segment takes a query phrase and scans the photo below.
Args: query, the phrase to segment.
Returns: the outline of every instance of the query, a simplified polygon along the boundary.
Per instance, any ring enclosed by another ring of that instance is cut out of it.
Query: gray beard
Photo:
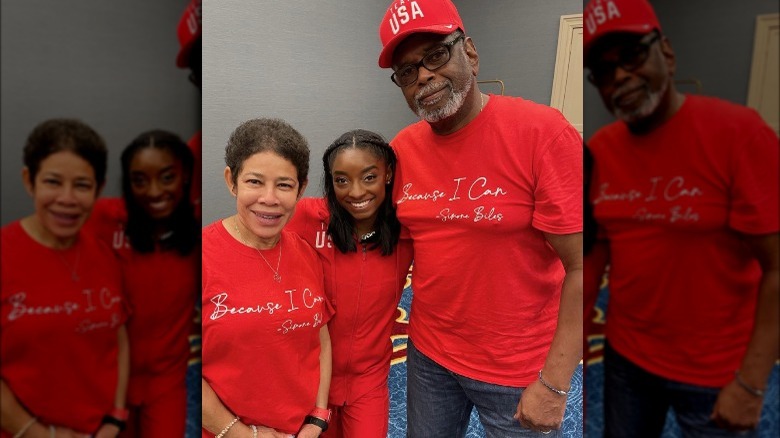
[[[441,121],[454,115],[462,106],[465,101],[467,95],[473,84],[474,77],[470,74],[462,89],[455,89],[451,81],[447,80],[448,85],[452,91],[446,103],[439,108],[431,111],[424,109],[418,102],[419,98],[436,88],[436,84],[429,84],[421,90],[415,96],[413,112],[423,120],[432,123]]]
[[[646,100],[637,108],[631,111],[623,111],[613,104],[613,114],[619,119],[628,124],[632,124],[642,120],[653,114],[658,107],[662,96],[667,90],[669,85],[669,81],[664,81],[662,87],[656,91],[649,92]],[[617,89],[612,98],[614,103],[614,97],[622,93],[623,89]]]

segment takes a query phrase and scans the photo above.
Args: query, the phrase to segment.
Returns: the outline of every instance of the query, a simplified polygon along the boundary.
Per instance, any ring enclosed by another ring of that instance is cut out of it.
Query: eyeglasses
[[[661,38],[659,32],[653,32],[634,45],[625,47],[618,52],[617,60],[613,61],[599,60],[595,61],[590,68],[587,78],[591,83],[597,86],[604,85],[608,83],[614,79],[614,72],[619,67],[628,72],[634,71],[643,65],[648,60],[650,47]]]
[[[442,43],[427,53],[420,62],[414,63],[406,64],[397,69],[391,76],[391,80],[399,87],[405,87],[412,84],[417,80],[420,66],[425,67],[428,71],[433,71],[445,65],[451,59],[451,47],[466,36],[460,35],[452,41],[446,43]]]

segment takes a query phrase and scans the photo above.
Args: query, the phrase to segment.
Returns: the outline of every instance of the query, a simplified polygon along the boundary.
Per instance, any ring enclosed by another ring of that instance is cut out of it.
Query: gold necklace
[[[81,279],[77,273],[80,257],[80,248],[78,236],[74,241],[72,246],[75,246],[76,256],[72,267],[65,257],[63,253],[69,248],[67,247],[61,249],[57,248],[56,241],[51,247],[46,243],[46,239],[42,237],[34,224],[29,224],[30,229],[26,231],[33,239],[48,247],[52,249],[63,264],[71,274],[71,279],[73,282],[77,282]]]
[[[279,246],[279,254],[277,262],[277,266],[275,270],[259,249],[247,243],[239,229],[237,225],[237,221],[234,215],[234,227],[240,238],[243,243],[247,246],[254,248],[262,258],[268,266],[274,273],[273,279],[278,283],[282,282],[281,281],[281,276],[279,272],[280,263],[282,254],[282,240],[280,235]]]
[[[71,278],[73,282],[79,282],[80,278],[77,273],[78,265],[80,258],[80,247],[76,241],[76,255],[74,264],[72,267],[67,261],[64,256],[63,251],[55,249],[54,250],[63,264],[67,267],[71,274]]]

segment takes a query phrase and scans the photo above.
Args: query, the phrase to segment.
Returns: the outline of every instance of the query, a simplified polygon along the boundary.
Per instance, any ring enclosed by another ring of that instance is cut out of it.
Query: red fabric
[[[389,392],[387,384],[376,390],[366,394],[350,404],[344,406],[330,405],[333,414],[327,431],[321,434],[319,438],[347,438],[351,437],[370,438],[384,438],[388,437],[389,422],[388,418],[390,409]]]
[[[201,0],[191,0],[181,18],[177,27],[177,33],[180,45],[180,49],[177,55],[176,61],[176,65],[181,68],[188,66],[189,57],[193,44],[202,34],[202,9]]]
[[[145,404],[142,409],[136,408],[131,408],[126,429],[119,434],[118,438],[132,438],[136,437],[149,438],[160,438],[185,437],[187,404],[186,399],[187,389],[183,381],[181,386],[174,387],[166,393]],[[173,421],[180,418],[184,421]]]
[[[188,140],[188,144],[193,154],[194,159],[193,164],[192,184],[191,187],[190,199],[193,204],[195,212],[195,216],[200,222],[202,208],[201,204],[202,188],[202,131],[198,131]]]
[[[778,138],[754,111],[719,99],[687,95],[683,106],[668,122],[645,136],[632,136],[622,122],[613,123],[596,133],[588,143],[595,159],[594,180],[591,196],[595,205],[594,213],[611,245],[610,294],[606,336],[615,350],[648,371],[673,380],[704,386],[723,386],[731,380],[746,349],[753,324],[760,268],[738,233],[760,234],[778,232]]]
[[[197,247],[189,256],[182,256],[175,250],[158,251],[142,254],[133,250],[125,233],[127,215],[123,198],[101,198],[95,205],[87,227],[112,248],[121,264],[124,280],[124,289],[132,310],[127,326],[131,350],[131,373],[128,388],[128,403],[135,405],[146,405],[161,397],[167,397],[168,392],[184,388],[189,354],[189,339],[195,303],[198,295],[198,281],[200,272],[200,252]],[[165,421],[185,424],[186,418],[168,416]],[[186,393],[180,401],[186,406]]]
[[[464,25],[454,4],[449,0],[418,0],[411,2],[407,0],[395,0],[387,9],[379,27],[379,35],[383,47],[378,62],[380,68],[388,68],[392,66],[392,57],[397,46],[409,36],[415,33],[423,33],[450,34],[458,29],[465,31]]]
[[[321,198],[304,198],[297,203],[295,214],[286,229],[296,232],[317,251],[323,266],[325,278],[325,291],[336,312],[328,327],[333,347],[333,370],[330,391],[329,403],[338,406],[351,405],[361,398],[368,397],[383,406],[385,402],[372,393],[387,394],[387,382],[392,352],[391,332],[397,307],[406,279],[412,259],[411,240],[402,240],[391,256],[382,256],[379,249],[365,250],[359,243],[357,252],[341,253],[331,242],[327,230],[329,214],[325,200]]]
[[[254,248],[247,247],[232,237],[223,226],[222,221],[217,221],[203,229],[202,273],[203,345],[202,375],[226,407],[245,423],[271,427],[285,433],[296,433],[315,404],[319,381],[320,328],[330,320],[333,311],[324,293],[321,264],[312,248],[295,234],[284,231],[277,247],[264,252],[275,260],[280,244],[283,252],[280,265],[281,283],[274,282],[272,271]],[[203,430],[202,437],[214,436]]]
[[[564,272],[559,258],[542,233],[568,234],[582,231],[582,141],[577,131],[556,110],[526,100],[493,95],[479,115],[461,130],[446,136],[435,135],[427,122],[419,122],[403,130],[392,142],[399,158],[394,197],[402,224],[408,227],[414,244],[413,307],[410,318],[410,337],[421,352],[448,369],[473,379],[495,384],[523,387],[533,382],[544,361],[556,327],[561,288]]]
[[[591,0],[584,9],[585,27],[583,44],[586,60],[588,51],[599,38],[611,33],[625,33],[646,34],[655,29],[661,30],[660,24],[650,3],[646,0]]]
[[[117,330],[126,319],[121,288],[120,269],[110,250],[87,233],[82,233],[73,247],[63,251],[48,248],[33,240],[16,221],[2,228],[0,327],[0,374],[20,403],[43,423],[65,426],[83,433],[93,433],[98,429],[102,417],[114,407],[118,371],[117,356],[118,351]],[[74,266],[79,281],[72,281],[71,270]],[[1,431],[2,438],[12,436]]]

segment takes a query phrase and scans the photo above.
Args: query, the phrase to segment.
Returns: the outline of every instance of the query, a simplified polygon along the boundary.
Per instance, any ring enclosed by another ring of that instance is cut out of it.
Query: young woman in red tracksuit
[[[125,288],[131,308],[128,329],[131,352],[130,380],[128,387],[129,422],[124,437],[184,437],[186,418],[186,375],[190,352],[188,337],[191,333],[194,309],[199,290],[200,258],[200,228],[189,198],[193,163],[193,157],[187,145],[175,134],[160,130],[153,130],[139,135],[126,147],[121,156],[123,197],[99,199],[87,226],[111,246],[121,264]]]
[[[383,438],[387,436],[389,411],[388,379],[392,349],[390,336],[396,310],[413,255],[411,240],[400,238],[401,226],[396,217],[391,198],[393,177],[396,161],[394,152],[380,135],[364,130],[354,130],[344,134],[326,149],[323,157],[324,173],[324,198],[305,198],[300,200],[288,229],[296,232],[316,250],[322,262],[325,276],[325,290],[336,312],[329,325],[333,349],[333,365],[329,401],[333,416],[330,427],[322,436]]]

